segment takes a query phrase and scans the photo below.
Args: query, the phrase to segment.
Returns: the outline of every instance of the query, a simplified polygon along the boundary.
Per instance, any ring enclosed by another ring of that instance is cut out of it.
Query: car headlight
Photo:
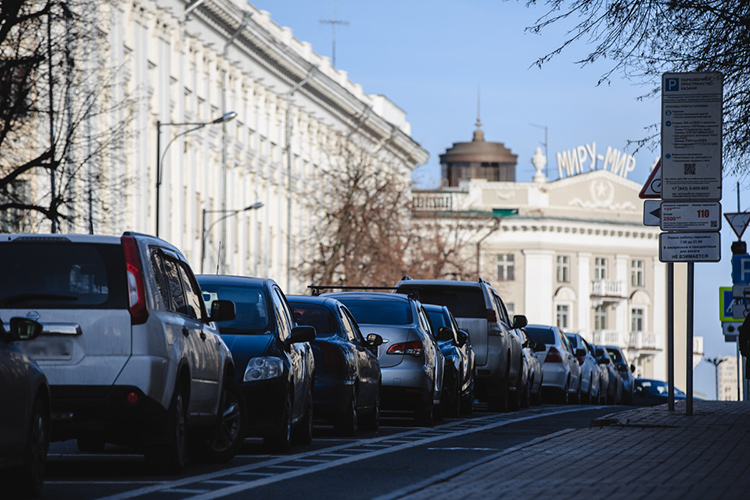
[[[283,363],[281,359],[272,357],[256,357],[251,359],[250,359],[245,370],[243,380],[248,382],[269,379],[281,376],[283,373]]]

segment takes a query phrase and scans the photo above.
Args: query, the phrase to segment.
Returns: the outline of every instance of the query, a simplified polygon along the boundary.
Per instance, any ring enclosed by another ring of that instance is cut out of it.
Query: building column
[[[578,271],[577,280],[577,311],[576,320],[577,324],[573,328],[590,341],[594,341],[591,334],[591,299],[590,301],[591,292],[590,263],[592,254],[588,252],[579,252],[577,255],[578,259],[577,266]]]
[[[629,318],[628,282],[628,260],[629,256],[624,254],[617,254],[615,257],[615,272],[614,281],[621,282],[621,295],[626,299],[619,302],[615,309],[615,330],[621,333],[621,338],[624,344],[622,347],[629,345],[629,335],[630,331]],[[629,363],[632,360],[628,359]]]
[[[555,325],[555,312],[553,308],[553,294],[554,260],[555,252],[551,250],[522,250],[525,258],[524,275],[524,298],[526,315],[535,323],[551,325]]]

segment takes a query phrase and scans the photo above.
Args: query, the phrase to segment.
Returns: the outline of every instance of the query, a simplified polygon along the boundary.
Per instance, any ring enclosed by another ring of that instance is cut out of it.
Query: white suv
[[[233,359],[213,322],[234,318],[234,303],[215,300],[210,316],[206,311],[197,282],[183,254],[169,243],[150,236],[127,232],[121,236],[9,234],[0,236],[0,313],[4,319],[19,315],[42,323],[43,334],[23,347],[38,362],[49,380],[52,400],[51,440],[77,439],[79,450],[100,451],[107,442],[143,449],[148,463],[159,472],[179,474],[187,458],[220,463],[233,457],[242,443],[242,397],[234,381]]]
[[[524,327],[527,323],[526,316],[516,315],[511,322],[502,299],[490,283],[480,278],[478,281],[464,281],[421,279],[412,279],[405,275],[396,286],[395,293],[416,294],[416,298],[423,303],[447,306],[453,314],[460,328],[468,332],[475,355],[475,394],[480,401],[486,401],[491,411],[505,410],[509,406],[515,409],[519,409],[522,392],[522,376],[523,358],[521,336],[514,330]]]

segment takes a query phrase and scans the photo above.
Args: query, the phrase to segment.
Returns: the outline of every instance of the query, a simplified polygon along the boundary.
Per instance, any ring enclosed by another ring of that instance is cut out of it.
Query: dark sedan
[[[460,330],[455,319],[449,309],[445,306],[429,304],[423,304],[427,313],[442,353],[445,358],[445,366],[443,392],[443,403],[447,417],[457,417],[461,413],[472,413],[474,398],[474,378],[475,354],[469,342],[469,335],[465,331]]]
[[[217,322],[221,336],[231,351],[236,367],[236,377],[246,401],[248,419],[244,423],[246,436],[263,437],[266,444],[279,451],[287,451],[292,443],[309,444],[312,438],[313,403],[312,396],[314,361],[309,342],[315,339],[315,328],[297,325],[287,300],[279,286],[271,279],[213,275],[202,275],[197,277],[206,303],[209,308],[215,299],[234,301],[236,309],[235,320]]]
[[[6,469],[3,480],[3,499],[7,493],[11,497],[37,497],[43,485],[46,457],[49,447],[50,401],[50,389],[45,375],[35,361],[26,354],[17,341],[29,340],[38,336],[43,328],[40,323],[23,318],[11,318],[8,331],[0,320],[0,467]]]
[[[332,422],[338,432],[348,435],[355,434],[359,428],[366,430],[378,430],[380,415],[380,389],[381,381],[380,366],[376,355],[377,347],[384,341],[380,335],[372,333],[365,339],[351,313],[344,304],[333,298],[302,296],[287,296],[298,324],[313,326],[316,330],[316,340],[311,343],[316,366],[313,396],[315,416]]]
[[[633,404],[640,406],[653,406],[668,403],[669,388],[667,382],[659,380],[638,378],[635,381],[635,387],[633,399]],[[682,400],[686,399],[686,393],[674,387],[674,400]]]

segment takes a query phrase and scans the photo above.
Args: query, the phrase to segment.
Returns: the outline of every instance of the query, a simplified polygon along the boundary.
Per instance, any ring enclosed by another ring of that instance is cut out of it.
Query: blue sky
[[[377,0],[251,0],[256,8],[269,11],[275,23],[292,28],[295,38],[311,43],[315,53],[332,57],[332,26],[319,21],[337,19],[350,23],[336,28],[336,67],[348,72],[351,81],[362,85],[365,92],[385,95],[405,111],[415,140],[431,154],[428,163],[415,171],[414,179],[420,187],[433,187],[440,181],[439,156],[455,142],[470,141],[477,115],[477,93],[481,89],[481,117],[486,140],[502,143],[518,156],[517,181],[529,182],[534,172],[530,160],[536,148],[543,147],[545,131],[537,125],[547,126],[550,179],[557,178],[555,154],[594,142],[601,153],[610,147],[635,155],[636,169],[627,178],[639,183],[645,182],[658,151],[634,151],[627,141],[640,139],[650,134],[647,128],[660,120],[660,100],[639,100],[652,86],[618,77],[597,87],[598,80],[609,68],[607,61],[582,68],[573,62],[588,55],[588,48],[581,42],[539,68],[533,64],[540,57],[557,48],[563,39],[564,27],[549,28],[537,36],[524,30],[547,11],[539,7],[525,8],[525,1],[469,0]],[[718,287],[731,285],[731,241],[737,239],[726,222],[722,231],[722,261],[717,264],[696,264],[695,334],[703,336],[706,356],[734,355],[736,345],[724,343],[719,322]],[[695,391],[714,397],[714,367],[702,362],[695,369]],[[724,180],[723,212],[737,212],[736,178]]]

